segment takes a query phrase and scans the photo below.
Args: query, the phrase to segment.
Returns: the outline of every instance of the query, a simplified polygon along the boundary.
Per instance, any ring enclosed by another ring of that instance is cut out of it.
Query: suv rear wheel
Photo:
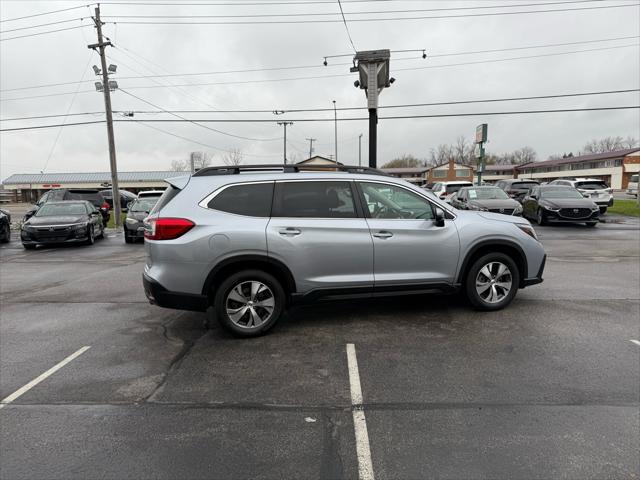
[[[516,264],[510,257],[502,253],[490,253],[479,258],[472,264],[465,281],[465,289],[467,297],[471,303],[476,309],[489,311],[502,309],[512,301],[519,287],[519,272]]]
[[[237,336],[248,337],[261,335],[270,329],[277,322],[283,311],[285,303],[285,293],[281,285],[273,276],[258,270],[247,270],[233,274],[221,283],[217,289],[214,299],[214,306],[217,317],[222,326]]]

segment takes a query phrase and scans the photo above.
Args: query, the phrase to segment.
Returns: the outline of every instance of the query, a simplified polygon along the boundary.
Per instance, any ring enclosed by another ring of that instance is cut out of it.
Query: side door
[[[371,288],[373,284],[373,245],[368,226],[356,201],[355,187],[352,181],[342,180],[313,180],[276,181],[272,214],[267,227],[267,244],[269,255],[287,265],[294,275],[298,292],[304,293],[316,289]]]
[[[444,226],[436,226],[433,204],[424,197],[409,189],[398,185],[374,181],[362,181],[358,184],[374,246],[374,273],[376,289],[391,286],[436,283],[453,283],[459,258],[460,245],[457,228],[453,220],[445,220]]]

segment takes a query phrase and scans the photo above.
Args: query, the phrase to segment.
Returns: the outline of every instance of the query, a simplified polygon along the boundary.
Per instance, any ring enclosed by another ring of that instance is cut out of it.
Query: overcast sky
[[[422,60],[420,52],[392,53],[391,74],[397,81],[380,95],[380,106],[632,89],[640,88],[640,9],[637,1],[573,1],[565,5],[523,6],[541,1],[404,1],[342,1],[356,49],[425,49],[429,58]],[[348,57],[329,59],[329,67],[322,66],[324,56],[354,53],[335,2],[277,5],[258,0],[191,0],[187,6],[147,0],[158,5],[102,4],[103,21],[105,33],[116,47],[107,49],[108,62],[118,65],[114,76],[122,90],[112,93],[114,111],[158,110],[124,92],[128,92],[166,110],[283,110],[299,108],[325,108],[366,106],[364,92],[352,86],[358,76],[349,73]],[[90,17],[94,6],[14,21],[10,19],[87,4],[74,1],[0,1],[1,39],[83,24],[87,27],[0,42],[1,118],[98,112],[92,115],[2,122],[2,128],[104,120],[103,96],[95,91],[92,65],[99,65],[99,56],[86,46],[97,39]],[[296,122],[288,130],[288,158],[306,159],[310,137],[316,138],[315,154],[334,154],[333,111],[304,113],[180,113],[189,119],[266,119],[268,123],[206,123],[211,128],[260,141],[227,136],[190,123],[117,123],[114,130],[119,171],[168,169],[172,160],[187,159],[190,151],[207,151],[220,164],[225,150],[241,149],[245,163],[282,163],[282,129],[275,121],[326,118],[327,122]],[[542,160],[553,154],[579,150],[588,140],[613,135],[640,137],[640,111],[634,110],[523,115],[380,120],[378,128],[378,165],[407,152],[423,159],[440,143],[453,143],[460,134],[472,138],[477,123],[489,123],[488,152],[498,154],[531,145]],[[0,133],[0,178],[13,173],[107,171],[109,164],[105,123]],[[381,109],[380,116],[482,112],[640,105],[640,94],[632,93],[546,100]],[[362,163],[367,163],[368,121],[338,122],[338,159],[344,163],[358,163],[358,135],[362,133]],[[140,25],[122,23],[128,21],[238,22],[311,19],[334,20],[326,23]],[[559,9],[583,9],[565,12],[358,22],[354,19],[480,14]],[[486,53],[450,54],[608,39],[634,37],[620,40]],[[167,77],[163,75],[297,66],[310,68]],[[331,15],[307,17],[247,17],[256,14],[327,13]],[[176,118],[167,114],[135,114],[135,120]],[[367,110],[339,111],[338,117],[366,117]],[[85,19],[8,33],[13,29],[80,18]],[[352,15],[354,12],[408,10],[412,12]],[[195,18],[126,18],[122,16],[191,16]],[[17,88],[68,82],[72,84],[21,90]],[[494,9],[463,10],[472,6],[504,6]],[[578,50],[592,51],[560,55],[548,54]],[[459,10],[419,11],[414,10],[457,8]],[[624,5],[616,8],[587,8]]]

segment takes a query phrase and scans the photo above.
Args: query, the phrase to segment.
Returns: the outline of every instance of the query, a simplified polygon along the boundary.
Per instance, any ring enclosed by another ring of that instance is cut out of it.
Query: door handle
[[[292,236],[296,236],[302,233],[301,232],[298,228],[287,227],[279,230],[279,234],[281,235]]]
[[[393,236],[393,235],[391,232],[387,231],[380,231],[375,233],[374,232],[373,236],[379,238],[389,238]]]

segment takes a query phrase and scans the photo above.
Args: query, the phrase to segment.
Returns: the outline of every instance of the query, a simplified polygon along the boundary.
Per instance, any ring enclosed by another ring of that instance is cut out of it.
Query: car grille
[[[61,241],[73,236],[73,232],[72,227],[64,226],[57,226],[55,227],[37,227],[30,232],[32,237],[36,240],[47,241]]]
[[[566,218],[577,219],[586,218],[591,215],[591,210],[587,208],[564,208],[559,210],[559,215]]]
[[[494,209],[490,209],[489,211],[494,213],[498,213],[502,214],[511,215],[513,214],[514,209],[510,208],[505,208],[501,209],[498,208]]]

